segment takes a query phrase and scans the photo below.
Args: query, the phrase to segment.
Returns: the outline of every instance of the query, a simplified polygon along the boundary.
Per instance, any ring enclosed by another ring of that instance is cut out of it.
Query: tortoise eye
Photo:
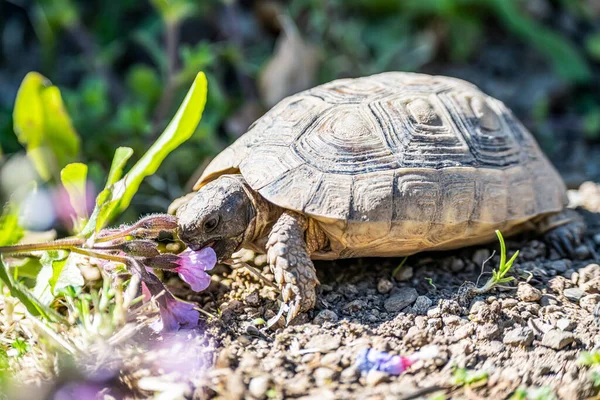
[[[219,222],[219,216],[217,215],[206,220],[203,225],[204,231],[208,233],[209,232],[213,231],[217,226]]]

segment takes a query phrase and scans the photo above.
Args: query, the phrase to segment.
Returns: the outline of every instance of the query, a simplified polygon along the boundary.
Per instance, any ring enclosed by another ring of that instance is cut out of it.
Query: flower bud
[[[142,262],[145,266],[150,268],[157,269],[174,269],[179,267],[179,256],[172,254],[161,254],[157,256],[145,258]]]
[[[154,257],[160,254],[157,248],[157,243],[149,240],[133,240],[122,243],[116,247],[125,253],[130,256],[145,257]]]
[[[175,216],[164,214],[156,214],[145,217],[132,226],[131,230],[133,236],[143,238],[157,238],[161,232],[172,233],[177,229],[177,221]]]

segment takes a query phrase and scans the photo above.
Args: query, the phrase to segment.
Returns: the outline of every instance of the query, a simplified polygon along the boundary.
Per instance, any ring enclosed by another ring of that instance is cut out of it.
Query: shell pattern
[[[254,123],[247,133],[213,161],[199,182],[209,180],[229,169],[239,169],[248,183],[266,199],[282,207],[306,213],[321,222],[330,236],[338,238],[343,248],[355,249],[351,255],[364,254],[359,248],[389,247],[391,238],[406,241],[406,246],[416,249],[439,247],[456,239],[474,237],[493,228],[510,228],[536,216],[562,210],[565,202],[565,187],[560,177],[540,150],[532,136],[501,102],[485,94],[472,84],[458,79],[409,73],[391,72],[363,78],[337,80],[287,98]]]

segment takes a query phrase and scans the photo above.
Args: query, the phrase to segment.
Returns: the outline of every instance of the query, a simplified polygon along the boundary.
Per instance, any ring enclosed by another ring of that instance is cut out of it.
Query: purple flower
[[[172,332],[177,331],[181,328],[188,329],[196,327],[199,319],[199,312],[193,309],[193,305],[176,299],[169,294],[165,293],[159,301],[159,306],[161,319],[151,326],[153,330],[158,331]]]
[[[205,271],[212,270],[217,261],[216,254],[212,248],[207,247],[197,251],[187,249],[178,255],[179,259],[176,263],[180,266],[174,269],[179,274],[180,278],[191,286],[192,290],[199,292],[204,290],[210,285],[210,276]]]
[[[371,370],[378,370],[393,375],[399,375],[402,373],[416,361],[411,358],[394,355],[372,349],[363,349],[358,355],[356,360],[358,369],[362,372],[367,372]]]

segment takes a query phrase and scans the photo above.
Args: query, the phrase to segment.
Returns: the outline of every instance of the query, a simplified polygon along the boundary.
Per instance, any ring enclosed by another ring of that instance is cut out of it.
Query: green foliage
[[[500,263],[497,269],[492,270],[492,276],[483,287],[475,289],[475,292],[480,293],[484,293],[494,288],[495,286],[510,282],[516,278],[506,275],[510,270],[520,251],[516,251],[514,255],[507,262],[506,247],[504,239],[500,231],[496,229],[496,234],[500,243]]]
[[[543,387],[535,388],[531,388],[519,387],[515,392],[510,398],[510,400],[556,400],[557,398],[553,391],[550,387],[545,386]]]
[[[97,199],[96,206],[88,223],[83,230],[82,235],[89,235],[100,230],[113,218],[128,207],[144,178],[155,173],[164,159],[182,143],[189,139],[194,132],[202,116],[207,96],[207,82],[204,73],[199,73],[178,111],[163,133],[144,155],[131,169],[124,178],[114,181],[122,173],[124,165],[131,154],[131,149],[123,148],[117,150],[105,189],[101,192]]]
[[[4,209],[2,215],[0,215],[0,246],[7,246],[18,242],[24,236],[24,229],[19,225],[18,216],[18,208],[13,204],[9,203]]]
[[[11,296],[17,298],[26,308],[29,313],[34,316],[43,316],[46,320],[57,321],[62,319],[57,312],[46,306],[35,297],[24,285],[19,282],[14,280],[10,274],[8,269],[5,264],[3,259],[0,255],[0,280],[6,285],[10,292]]]
[[[14,123],[14,130],[20,143],[27,147],[27,152],[40,176],[46,181],[57,176],[59,170],[78,157],[80,145],[79,137],[76,133],[66,112],[59,89],[51,84],[46,78],[36,72],[30,72],[24,79],[16,98],[13,115]]]
[[[409,257],[404,257],[397,267],[392,271],[392,279],[394,279],[394,278],[402,268],[405,264],[408,258]]]
[[[204,73],[199,73],[178,111],[163,133],[157,140],[123,178],[123,173],[126,163],[134,152],[131,148],[121,147],[116,150],[106,182],[106,187],[97,197],[94,211],[88,221],[85,202],[88,166],[80,163],[72,163],[65,166],[60,174],[63,185],[77,214],[77,229],[85,223],[80,235],[88,237],[102,228],[114,217],[127,208],[144,178],[155,173],[164,159],[182,143],[190,138],[200,121],[207,97],[207,82]],[[28,272],[37,271],[36,282],[33,293],[19,280],[18,269],[11,275],[4,261],[0,257],[0,278],[10,291],[11,295],[19,299],[33,316],[55,321],[60,320],[60,316],[50,306],[59,293],[69,293],[83,286],[84,280],[77,265],[76,255],[68,252],[72,249],[62,241],[55,248],[47,244],[31,245],[25,248],[29,251],[42,251],[38,262],[42,268],[28,268]],[[0,246],[10,245],[18,241],[23,235],[23,231],[18,222],[17,210],[13,207],[7,207],[0,220]],[[81,311],[89,308],[90,304],[84,302],[85,296],[76,301],[72,300],[72,305]],[[9,253],[17,251],[15,247],[0,248],[0,252]],[[44,102],[48,98],[40,98],[39,108],[47,107]],[[65,113],[64,118],[69,119]]]
[[[11,347],[18,351],[17,356],[17,357],[21,357],[26,354],[29,350],[29,346],[27,342],[21,338],[17,338],[11,343]]]
[[[585,351],[581,352],[577,361],[578,364],[586,366],[600,366],[600,352],[596,351],[589,352]]]
[[[468,370],[464,368],[457,368],[454,372],[450,382],[452,385],[461,386],[471,386],[477,384],[481,384],[486,382],[488,378],[488,373],[485,371],[478,371]]]
[[[76,213],[75,230],[78,231],[83,227],[88,217],[86,207],[87,175],[88,169],[87,165],[80,163],[71,163],[61,170],[61,180],[63,185],[69,196],[70,202]]]

